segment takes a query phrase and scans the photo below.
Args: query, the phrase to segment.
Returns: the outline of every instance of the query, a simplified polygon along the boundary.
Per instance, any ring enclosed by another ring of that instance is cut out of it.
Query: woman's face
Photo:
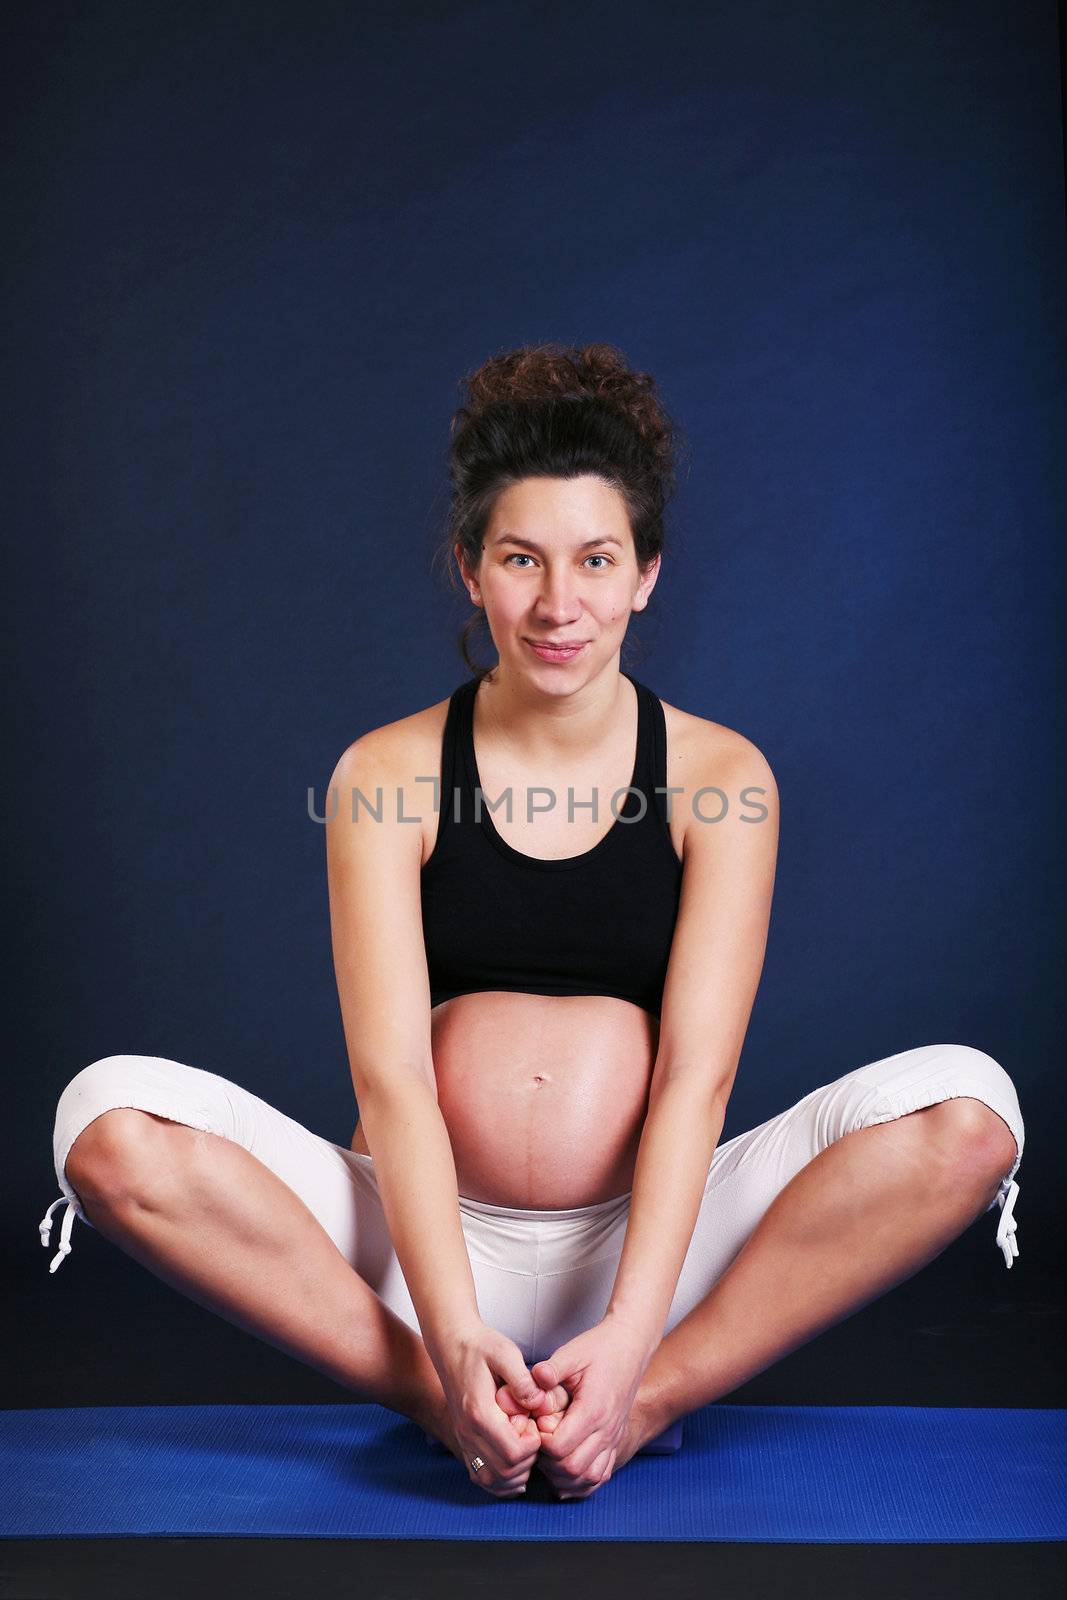
[[[526,478],[498,495],[485,535],[478,573],[470,573],[455,549],[472,601],[484,607],[490,632],[505,672],[569,690],[596,673],[620,650],[631,613],[644,609],[659,574],[658,556],[642,576],[639,570],[625,503],[620,494],[599,476],[589,474],[574,479]],[[576,654],[548,658],[532,647],[538,643],[581,644]]]

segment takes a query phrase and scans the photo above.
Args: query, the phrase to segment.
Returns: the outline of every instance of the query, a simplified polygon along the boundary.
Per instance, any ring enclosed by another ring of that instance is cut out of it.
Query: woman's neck
[[[499,665],[479,685],[475,703],[480,735],[526,760],[553,768],[588,754],[590,750],[610,743],[617,734],[619,723],[628,717],[636,693],[617,665],[605,667],[596,677],[568,695],[545,694],[531,683],[506,677]]]

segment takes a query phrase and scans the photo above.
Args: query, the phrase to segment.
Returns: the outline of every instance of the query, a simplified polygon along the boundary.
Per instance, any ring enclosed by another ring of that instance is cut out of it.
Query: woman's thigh
[[[707,1294],[749,1237],[776,1196],[807,1163],[843,1135],[961,1095],[980,1099],[1001,1115],[1016,1137],[1017,1157],[1000,1186],[1003,1199],[1023,1157],[1024,1127],[1014,1084],[996,1060],[969,1046],[922,1046],[866,1065],[813,1090],[784,1112],[717,1147],[664,1332],[669,1331]],[[106,1109],[131,1105],[237,1141],[270,1168],[300,1197],[357,1272],[407,1325],[418,1331],[418,1321],[384,1218],[372,1158],[327,1141],[229,1079],[164,1058],[131,1055],[104,1058],[77,1073],[60,1096],[54,1134],[54,1159],[61,1190],[87,1222],[64,1169],[67,1152],[79,1132]],[[529,1363],[601,1320],[609,1300],[625,1234],[629,1196],[572,1212],[524,1212],[460,1199],[460,1213],[481,1317],[517,1343]]]
[[[349,1263],[397,1316],[416,1332],[420,1326],[385,1219],[372,1158],[320,1137],[252,1092],[219,1075],[167,1058],[129,1054],[103,1058],[82,1069],[65,1087],[58,1100],[53,1137],[54,1168],[62,1193],[76,1216],[92,1227],[66,1171],[66,1160],[74,1140],[96,1118],[110,1109],[134,1107],[238,1143],[271,1170],[301,1199]],[[557,1241],[566,1213],[513,1212],[460,1198],[460,1214],[481,1316],[532,1356],[539,1291],[538,1265],[547,1258],[547,1241]],[[574,1213],[583,1236],[603,1248],[604,1231],[583,1212]],[[55,1267],[70,1250],[70,1218],[65,1221]],[[585,1261],[585,1252],[576,1247],[564,1252],[569,1262]],[[594,1206],[590,1218],[606,1209]]]
[[[717,1147],[690,1244],[664,1330],[669,1331],[697,1305],[731,1263],[779,1193],[800,1170],[834,1142],[852,1131],[885,1122],[948,1099],[965,1096],[981,1100],[1001,1116],[1016,1137],[1017,1154],[999,1189],[1002,1204],[1022,1159],[1025,1131],[1015,1087],[1008,1073],[990,1055],[968,1046],[943,1044],[917,1047],[865,1065],[811,1091],[790,1108]]]
[[[54,1169],[64,1196],[71,1201],[76,1215],[91,1226],[65,1170],[67,1155],[75,1139],[94,1119],[112,1108],[134,1107],[238,1143],[274,1172],[304,1203],[345,1258],[407,1324],[417,1329],[417,1319],[391,1242],[375,1186],[350,1150],[321,1137],[261,1098],[222,1076],[167,1058],[130,1054],[102,1058],[83,1069],[66,1085],[58,1101],[53,1138]]]

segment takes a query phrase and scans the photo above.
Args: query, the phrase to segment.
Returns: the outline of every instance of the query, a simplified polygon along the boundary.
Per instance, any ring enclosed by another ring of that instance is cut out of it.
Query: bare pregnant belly
[[[460,1195],[494,1204],[527,1209],[567,1209],[599,1203],[631,1190],[637,1149],[646,1113],[658,1031],[657,1019],[631,1003],[605,996],[547,996],[492,991],[459,996],[435,1007],[431,1017],[432,1050],[440,1109],[451,1139]],[[350,1147],[369,1154],[358,1123]]]

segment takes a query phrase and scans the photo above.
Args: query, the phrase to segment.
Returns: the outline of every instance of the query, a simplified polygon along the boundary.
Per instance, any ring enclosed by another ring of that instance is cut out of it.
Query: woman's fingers
[[[542,1436],[533,1414],[565,1408],[571,1398],[561,1384],[552,1393],[543,1389],[532,1377],[519,1346],[493,1328],[482,1328],[471,1342],[471,1351],[461,1350],[461,1357],[473,1357],[474,1371],[464,1359],[456,1363],[457,1409],[462,1408],[462,1441],[471,1480],[496,1496],[519,1493],[524,1487],[541,1448]],[[472,1470],[470,1461],[480,1457],[484,1465]]]
[[[506,1415],[513,1418],[517,1416],[528,1416],[529,1414],[526,1407],[520,1405],[514,1396],[509,1385],[505,1383],[497,1387],[496,1394],[497,1402]]]
[[[542,1417],[563,1412],[569,1404],[571,1398],[568,1392],[562,1385],[558,1385],[545,1393],[542,1400],[531,1405],[519,1404],[509,1384],[502,1384],[496,1391],[498,1404],[510,1417],[520,1413],[535,1417]]]
[[[500,1433],[495,1424],[475,1430],[475,1434],[482,1442],[476,1444],[470,1455],[480,1454],[488,1466],[488,1474],[502,1481],[519,1474],[520,1482],[528,1475],[536,1459],[540,1445],[540,1436],[535,1427],[532,1435],[524,1429],[520,1432],[512,1420],[502,1417]],[[475,1477],[480,1482],[487,1475],[485,1469]]]
[[[544,1392],[531,1376],[519,1349],[512,1341],[502,1338],[496,1352],[499,1373],[504,1379],[512,1397],[524,1409],[529,1411],[544,1401]]]
[[[561,1384],[562,1378],[566,1375],[561,1369],[559,1364],[549,1359],[544,1359],[534,1363],[530,1370],[534,1381],[540,1384],[542,1388],[549,1390]]]
[[[476,1473],[472,1473],[472,1481],[479,1487],[498,1498],[507,1497],[522,1494],[527,1486],[528,1474],[513,1474],[509,1476],[502,1476],[486,1481],[486,1468]]]
[[[571,1402],[571,1396],[569,1392],[561,1383],[547,1391],[545,1400],[532,1408],[531,1414],[535,1416],[562,1415]]]
[[[601,1452],[591,1465],[587,1472],[580,1475],[576,1487],[558,1491],[560,1499],[586,1498],[611,1477],[617,1453],[615,1448]]]
[[[507,1416],[493,1396],[491,1414],[483,1419],[472,1419],[469,1437],[474,1437],[475,1442],[468,1456],[469,1474],[473,1482],[497,1495],[517,1493],[524,1487],[540,1448],[540,1435],[535,1423],[526,1415]],[[480,1455],[485,1465],[476,1471],[469,1467],[470,1460]]]

